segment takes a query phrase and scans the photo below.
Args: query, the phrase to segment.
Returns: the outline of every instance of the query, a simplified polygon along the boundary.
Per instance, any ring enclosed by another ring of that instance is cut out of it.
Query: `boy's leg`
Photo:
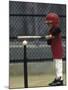
[[[56,86],[63,85],[63,69],[62,65],[63,65],[62,59],[54,59],[55,70],[56,76],[55,80],[51,83],[50,82],[49,86]]]
[[[63,78],[63,64],[62,59],[54,59],[55,71],[56,75],[56,79],[57,79],[61,77],[61,81]]]

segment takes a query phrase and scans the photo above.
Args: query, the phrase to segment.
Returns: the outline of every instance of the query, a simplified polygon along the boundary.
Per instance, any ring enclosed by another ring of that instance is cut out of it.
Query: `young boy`
[[[54,13],[52,13],[52,12],[48,14],[45,19],[46,21],[44,22],[48,25],[49,29],[49,32],[47,36],[46,35],[47,43],[51,46],[51,50],[52,52],[53,58],[55,65],[55,70],[56,76],[54,80],[55,81],[53,81],[48,85],[51,86],[59,86],[63,85],[63,76],[62,63],[63,52],[62,41],[61,35],[60,24],[60,19],[58,15]]]

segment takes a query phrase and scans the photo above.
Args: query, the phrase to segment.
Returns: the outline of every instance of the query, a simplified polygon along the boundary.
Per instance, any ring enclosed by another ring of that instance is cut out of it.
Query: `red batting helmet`
[[[51,13],[53,12],[49,13],[46,17],[46,23],[50,23],[53,24],[54,28],[55,27],[59,26],[60,20],[59,21],[59,16],[55,13]]]

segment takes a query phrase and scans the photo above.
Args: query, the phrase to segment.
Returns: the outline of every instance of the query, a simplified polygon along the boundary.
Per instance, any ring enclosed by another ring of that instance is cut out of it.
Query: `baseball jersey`
[[[52,34],[55,38],[50,39],[48,40],[48,44],[52,45],[51,46],[51,49],[53,57],[53,59],[59,59],[63,58],[63,52],[62,41],[61,32],[60,28],[52,28],[51,30],[50,28],[49,34]]]

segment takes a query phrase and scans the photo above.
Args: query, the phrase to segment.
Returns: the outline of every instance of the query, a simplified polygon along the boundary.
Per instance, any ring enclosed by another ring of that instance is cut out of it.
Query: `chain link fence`
[[[62,33],[63,41],[63,46],[65,50],[65,42],[64,38],[66,37],[66,6],[64,5],[50,4],[38,3],[18,2],[14,2],[10,1],[9,4],[9,10],[10,18],[9,16],[10,20],[9,22],[10,28],[10,59],[23,59],[23,49],[21,45],[22,45],[22,42],[21,42],[16,39],[18,37],[16,36],[24,35],[29,36],[27,35],[31,36],[35,35],[34,36],[38,35],[42,36],[47,34],[48,32],[48,28],[43,19],[44,15],[45,17],[47,13],[52,11],[57,13],[60,17],[61,21],[61,25],[60,25]],[[50,59],[52,55],[50,53],[50,48],[51,47],[47,46],[47,44],[45,40],[34,39],[36,40],[32,39],[30,40],[29,40],[28,44],[35,45],[33,44],[38,45],[42,45],[42,47],[36,47],[36,46],[32,48],[33,47],[28,47],[27,52],[27,54],[28,52],[27,57],[30,58],[29,52],[31,55],[32,60],[33,59],[34,58],[42,56],[44,58],[49,58],[50,56]],[[41,54],[40,52],[41,50]],[[32,55],[33,57],[32,59]],[[47,51],[49,52],[46,52]]]

